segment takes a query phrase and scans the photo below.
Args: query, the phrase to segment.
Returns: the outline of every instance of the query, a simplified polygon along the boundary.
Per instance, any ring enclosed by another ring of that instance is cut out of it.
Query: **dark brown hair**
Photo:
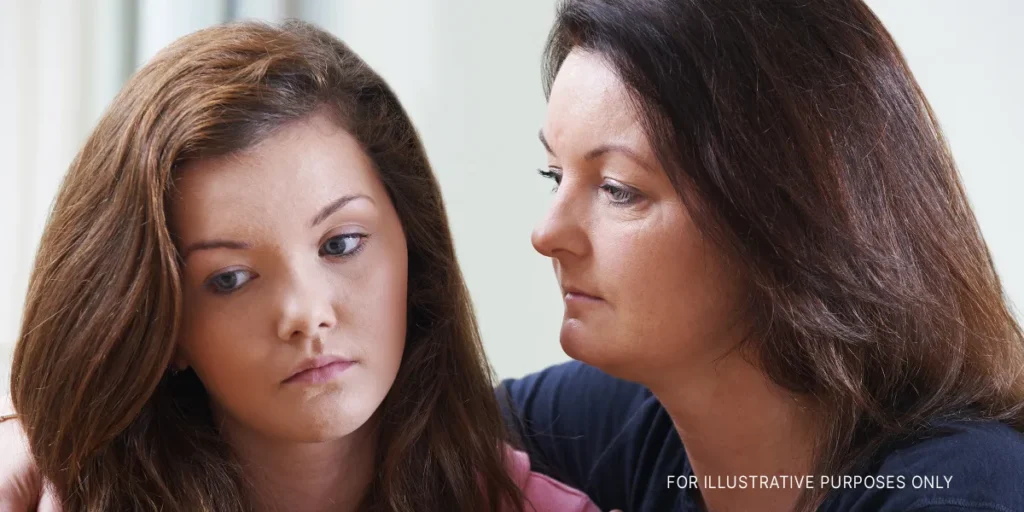
[[[1024,430],[1024,344],[959,179],[958,172],[933,113],[889,33],[860,0],[643,0],[571,0],[561,4],[546,52],[547,92],[565,56],[575,49],[596,52],[611,64],[628,88],[667,174],[706,235],[716,241],[741,271],[749,290],[749,318],[754,328],[748,341],[763,371],[778,384],[819,404],[823,418],[814,469],[818,475],[858,471],[885,442],[914,434],[942,419],[996,419]],[[804,493],[797,508],[809,510],[824,496],[821,488]]]
[[[407,239],[409,268],[407,344],[398,376],[381,409],[377,470],[364,508],[396,511],[493,510],[506,503],[521,508],[522,494],[507,472],[504,430],[467,292],[456,259],[440,191],[413,125],[387,84],[340,41],[311,25],[291,21],[279,27],[248,22],[198,31],[171,44],[129,80],[69,168],[43,235],[28,293],[20,338],[15,352],[11,388],[42,475],[51,480],[68,511],[248,511],[246,483],[231,452],[214,428],[202,385],[191,371],[173,378],[166,376],[182,314],[179,254],[168,227],[168,192],[179,168],[196,159],[226,154],[250,147],[286,124],[326,110],[359,140],[374,163],[396,209]]]

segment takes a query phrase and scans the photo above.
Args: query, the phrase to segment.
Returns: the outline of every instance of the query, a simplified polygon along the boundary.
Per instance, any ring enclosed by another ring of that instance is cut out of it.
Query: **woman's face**
[[[557,182],[553,202],[545,218],[535,228],[531,242],[541,254],[552,258],[555,273],[563,292],[565,309],[560,339],[566,354],[622,377],[643,382],[660,370],[678,369],[721,355],[739,289],[720,252],[700,234],[650,146],[624,84],[606,61],[597,54],[576,50],[564,62],[553,85],[541,138],[549,153],[547,169],[541,172]]]
[[[210,395],[215,415],[225,426],[272,439],[306,442],[343,438],[365,424],[385,398],[397,375],[405,344],[407,284],[407,251],[401,223],[371,162],[356,140],[324,115],[289,124],[252,149],[236,154],[198,161],[182,170],[172,208],[173,225],[184,261],[184,316],[175,365],[192,367]]]

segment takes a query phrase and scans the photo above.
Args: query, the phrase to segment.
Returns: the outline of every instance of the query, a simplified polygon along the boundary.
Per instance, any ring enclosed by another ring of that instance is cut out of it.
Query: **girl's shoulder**
[[[532,471],[528,455],[521,451],[510,449],[509,461],[511,474],[522,490],[524,498],[524,510],[528,512],[599,512],[597,506],[582,492],[540,473]]]

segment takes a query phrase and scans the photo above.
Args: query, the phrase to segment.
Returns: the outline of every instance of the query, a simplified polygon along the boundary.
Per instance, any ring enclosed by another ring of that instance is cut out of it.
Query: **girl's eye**
[[[212,277],[207,281],[206,285],[212,291],[217,294],[229,294],[239,289],[256,276],[248,270],[240,269],[236,269],[218,274]]]
[[[345,257],[353,255],[359,251],[363,246],[368,235],[361,233],[351,233],[333,237],[329,239],[321,246],[320,251],[321,255],[337,257]]]

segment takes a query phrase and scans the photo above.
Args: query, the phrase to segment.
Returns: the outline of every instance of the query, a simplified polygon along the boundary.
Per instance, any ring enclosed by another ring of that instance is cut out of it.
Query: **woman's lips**
[[[564,301],[583,302],[594,302],[601,301],[600,297],[597,297],[579,292],[566,292],[564,296]]]
[[[563,297],[566,302],[595,302],[602,301],[602,298],[572,285],[562,285]]]

